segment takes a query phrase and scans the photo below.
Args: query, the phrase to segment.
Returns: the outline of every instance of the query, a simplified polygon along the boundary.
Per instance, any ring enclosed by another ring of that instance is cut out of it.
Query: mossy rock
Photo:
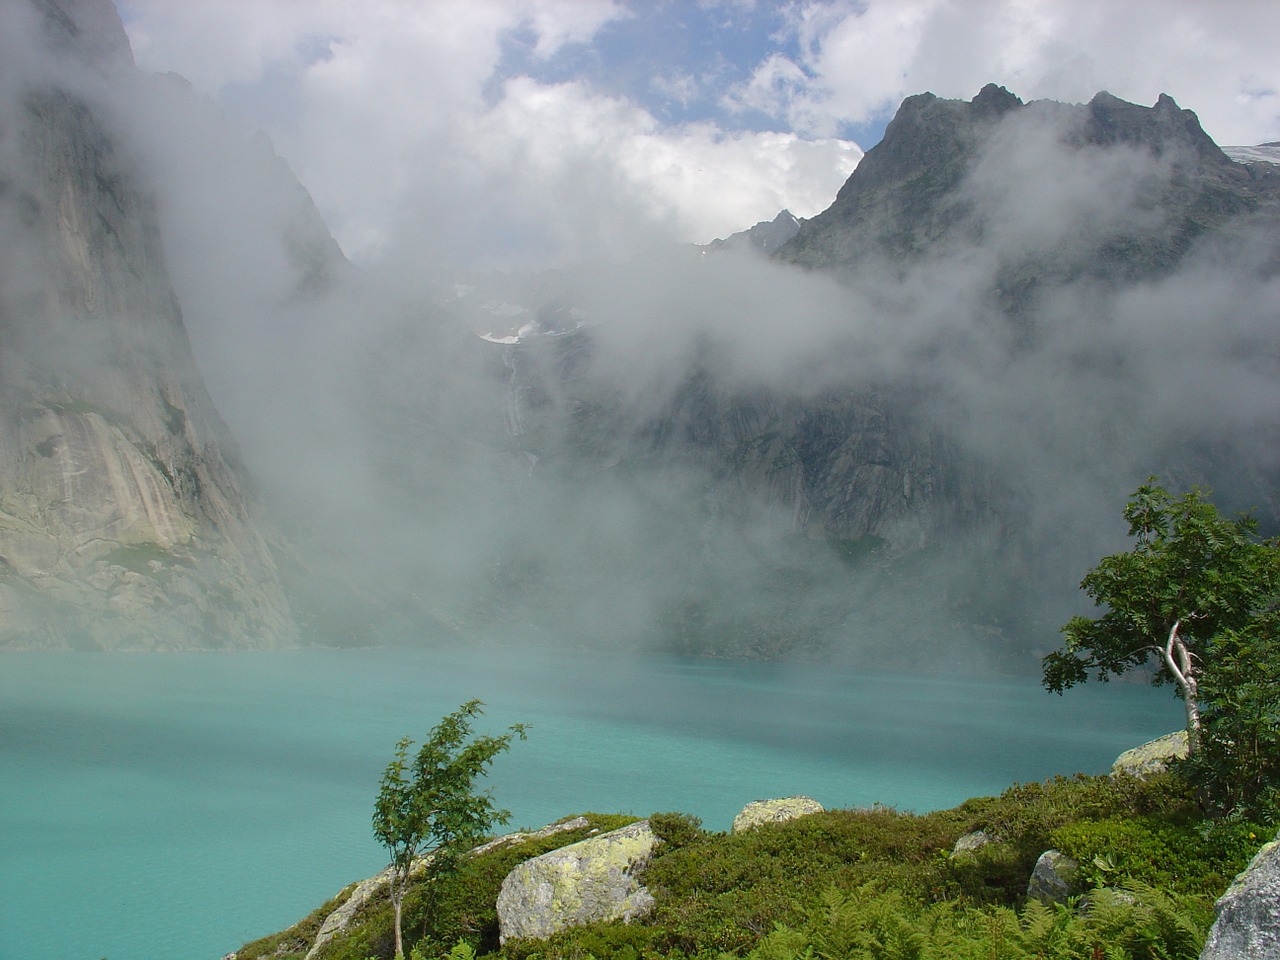
[[[654,898],[638,878],[652,858],[657,839],[647,821],[640,821],[626,827],[575,843],[519,864],[505,879],[496,902],[502,942],[514,938],[545,938],[570,927],[600,922],[627,921],[646,915],[654,906]]]
[[[1188,740],[1186,730],[1181,730],[1158,738],[1122,753],[1113,764],[1111,770],[1112,776],[1127,775],[1142,778],[1165,772],[1173,761],[1185,759],[1188,755]]]
[[[740,833],[766,823],[777,823],[784,822],[812,814],[824,812],[824,807],[818,802],[806,796],[757,801],[747,804],[733,820],[732,833]]]

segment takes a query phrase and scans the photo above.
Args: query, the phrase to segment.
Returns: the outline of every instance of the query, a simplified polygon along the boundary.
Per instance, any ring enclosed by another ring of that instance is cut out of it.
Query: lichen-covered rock
[[[965,855],[972,855],[982,848],[998,842],[996,838],[984,831],[980,830],[965,834],[957,839],[950,856],[953,858]]]
[[[626,827],[564,847],[518,865],[504,880],[497,901],[501,942],[514,938],[544,938],[569,927],[595,922],[636,919],[650,912],[655,900],[638,877],[650,861],[657,839],[645,820]]]
[[[747,804],[733,820],[732,833],[739,833],[765,823],[783,822],[811,814],[824,812],[824,807],[814,799],[804,796],[757,801]]]
[[[358,912],[377,896],[383,896],[390,879],[391,868],[389,867],[374,876],[358,882],[341,904],[325,918],[306,956],[306,960],[313,960],[330,941],[348,927]],[[493,839],[473,849],[469,856],[478,856],[497,847],[529,840],[540,839],[562,832],[583,828],[589,826],[587,818],[581,816],[549,825],[535,832],[514,832]],[[411,876],[419,876],[431,860],[430,856],[416,860],[411,870]]]
[[[1201,955],[1201,960],[1280,960],[1280,842],[1273,841],[1263,847],[1217,903],[1217,916]]]
[[[1034,868],[1028,886],[1027,897],[1049,904],[1065,902],[1069,897],[1079,892],[1078,886],[1079,868],[1078,862],[1057,850],[1048,850],[1041,855]]]
[[[1158,738],[1122,753],[1113,764],[1111,770],[1111,776],[1128,775],[1138,777],[1147,777],[1167,770],[1171,761],[1185,759],[1188,754],[1188,743],[1186,730],[1182,730]]]

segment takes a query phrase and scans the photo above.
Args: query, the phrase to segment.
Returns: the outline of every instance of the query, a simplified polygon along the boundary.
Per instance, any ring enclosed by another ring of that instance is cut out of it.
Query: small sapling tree
[[[394,757],[383,774],[372,821],[374,835],[390,854],[390,893],[394,914],[395,956],[403,959],[402,913],[403,901],[415,864],[421,862],[424,882],[429,883],[456,869],[461,856],[495,825],[508,822],[510,812],[494,808],[490,791],[476,792],[475,779],[485,775],[495,756],[508,749],[513,738],[526,739],[527,724],[515,724],[500,736],[473,736],[471,722],[483,712],[481,700],[469,700],[433,727],[427,740],[410,759],[413,741],[406,737],[397,742]]]
[[[1249,517],[1224,518],[1197,488],[1176,499],[1151,479],[1137,489],[1123,513],[1135,542],[1132,550],[1104,557],[1082,580],[1081,587],[1105,612],[1094,619],[1076,615],[1063,627],[1064,647],[1043,658],[1045,688],[1058,693],[1094,675],[1102,681],[1157,660],[1154,683],[1174,682],[1185,707],[1189,749],[1194,755],[1202,739],[1200,679],[1206,667],[1213,664],[1216,639],[1231,631],[1249,634],[1271,618],[1280,582],[1280,550],[1275,542],[1258,538],[1256,521]]]

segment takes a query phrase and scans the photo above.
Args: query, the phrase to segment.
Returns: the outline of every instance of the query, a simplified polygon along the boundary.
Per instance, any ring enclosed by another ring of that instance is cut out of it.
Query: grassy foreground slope
[[[1165,774],[1148,779],[1079,776],[1014,786],[998,797],[975,798],[949,810],[917,815],[880,808],[831,811],[734,835],[704,832],[695,818],[670,812],[650,818],[662,842],[645,878],[658,906],[644,923],[595,925],[564,932],[549,940],[498,942],[495,902],[502,880],[516,863],[600,831],[616,828],[633,818],[588,814],[589,827],[495,849],[472,859],[465,873],[432,892],[418,886],[406,900],[405,938],[416,958],[485,956],[509,960],[693,958],[867,958],[871,960],[964,960],[968,958],[1197,958],[1213,918],[1213,903],[1274,830],[1245,821],[1207,821],[1181,781]],[[391,908],[383,896],[370,904],[346,931],[317,952],[317,960],[359,960],[392,956]],[[1081,896],[1067,905],[1047,906],[1026,897],[1028,878],[1040,853],[1054,847],[1081,863]],[[332,902],[288,930],[240,948],[236,960],[304,958]],[[972,853],[951,855],[958,838],[979,829],[997,839]]]

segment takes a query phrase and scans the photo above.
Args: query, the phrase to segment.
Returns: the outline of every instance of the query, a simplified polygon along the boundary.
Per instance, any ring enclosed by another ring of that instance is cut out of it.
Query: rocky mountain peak
[[[994,83],[988,83],[970,102],[971,112],[976,116],[997,118],[1012,110],[1023,106],[1023,101],[1004,87]]]
[[[130,44],[119,15],[111,0],[30,0],[42,20],[43,32],[50,48],[82,62],[98,67],[132,66],[134,61]]]
[[[1130,195],[1143,197],[1144,210],[1164,209],[1160,216],[1146,217],[1159,235],[1137,241],[1144,270],[1183,254],[1191,236],[1258,203],[1259,180],[1232,163],[1201,127],[1197,116],[1164,94],[1150,107],[1133,104],[1101,91],[1085,105],[1040,101],[1025,103],[1003,87],[989,83],[970,101],[942,99],[928,93],[906,98],[885,131],[882,141],[866,153],[829,208],[810,220],[777,254],[782,259],[813,267],[851,268],[868,260],[912,258],[942,239],[970,243],[986,236],[987,207],[977,202],[973,191],[991,193],[1000,177],[1018,177],[1051,161],[1084,172],[1091,164],[1102,179],[1126,165]],[[1047,197],[1056,189],[1052,177],[1045,177],[1039,191]],[[1126,160],[1104,160],[1123,147],[1135,152]],[[1006,158],[1021,155],[1024,167],[1015,170]],[[1199,181],[1193,190],[1180,183],[1189,176]],[[1132,258],[1122,258],[1127,270],[1135,265]]]
[[[954,168],[957,159],[970,155],[982,132],[1009,112],[1023,106],[1022,101],[1001,86],[989,83],[971,101],[947,100],[928,92],[906,98],[887,127],[881,142],[867,152],[838,193],[835,206],[857,194],[879,188],[891,182],[907,180],[925,170],[937,171]]]
[[[1222,164],[1229,159],[1203,129],[1195,112],[1181,108],[1169,94],[1162,93],[1151,108],[1124,101],[1104,91],[1095,95],[1086,106],[1087,113],[1078,135],[1078,143],[1106,146],[1121,144],[1145,148],[1158,157],[1174,154],[1189,158],[1194,157],[1198,163]]]
[[[724,239],[718,239],[702,247],[703,252],[751,247],[763,252],[771,254],[792,238],[798,232],[803,221],[788,210],[783,208],[771,221],[761,221],[746,230],[738,232]]]

